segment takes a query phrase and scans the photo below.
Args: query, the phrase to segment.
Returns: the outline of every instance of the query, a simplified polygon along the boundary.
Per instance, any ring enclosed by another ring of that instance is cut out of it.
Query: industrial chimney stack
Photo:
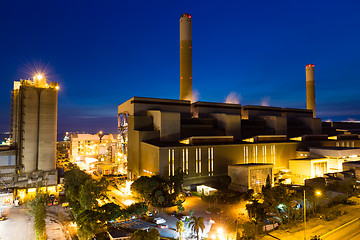
[[[307,109],[312,110],[313,112],[313,117],[316,118],[316,114],[315,97],[315,87],[314,68],[314,64],[307,64],[305,70],[306,68],[306,87]]]
[[[192,82],[192,22],[191,15],[184,13],[180,19],[180,100],[186,100],[193,101]]]

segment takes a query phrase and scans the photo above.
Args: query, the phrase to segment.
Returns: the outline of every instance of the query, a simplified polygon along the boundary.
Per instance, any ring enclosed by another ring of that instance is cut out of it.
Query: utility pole
[[[304,191],[304,240],[306,240],[306,201],[305,188]]]

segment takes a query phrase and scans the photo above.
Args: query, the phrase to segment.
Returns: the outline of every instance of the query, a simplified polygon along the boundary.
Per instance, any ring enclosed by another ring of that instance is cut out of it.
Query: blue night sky
[[[273,1],[264,0],[248,1],[194,1],[155,0],[71,1],[55,1],[1,0],[0,5],[0,67],[1,77],[0,100],[0,132],[9,131],[10,95],[14,80],[32,77],[30,69],[46,67],[48,73],[47,80],[60,83],[58,114],[58,131],[117,131],[117,105],[135,96],[179,99],[179,19],[182,13],[191,13],[193,20],[193,86],[201,101],[223,102],[230,93],[238,97],[242,105],[256,105],[267,104],[271,106],[305,108],[305,65],[313,63],[315,67],[317,115],[324,120],[360,120],[360,97],[359,93],[360,81],[360,1],[305,1],[295,0]]]

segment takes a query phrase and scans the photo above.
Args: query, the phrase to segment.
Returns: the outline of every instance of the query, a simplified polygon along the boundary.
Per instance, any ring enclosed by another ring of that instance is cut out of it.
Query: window
[[[183,149],[182,152],[182,169],[184,174],[188,174],[188,149],[186,148],[187,149]]]
[[[244,163],[247,164],[249,163],[249,150],[248,146],[245,146],[244,149]]]
[[[169,176],[175,175],[174,174],[174,166],[175,168],[174,164],[175,166],[174,161],[175,163],[174,158],[174,151],[175,153],[174,149],[169,149]]]
[[[196,154],[195,169],[196,171],[194,172],[198,173],[201,173],[201,149],[196,148]]]
[[[182,167],[184,174],[185,172],[185,149],[182,149]]]
[[[169,149],[169,170],[168,168],[169,172],[169,176],[171,176],[171,149]]]
[[[201,163],[201,150],[199,147],[199,173],[201,173],[201,168],[202,170]]]
[[[257,163],[257,146],[254,146],[253,149],[253,162],[256,163]]]
[[[263,159],[263,163],[267,163],[267,154],[266,149],[267,151],[266,146],[262,146]]]
[[[185,170],[186,168],[185,173],[188,174],[189,172],[189,163],[188,158],[189,160],[189,155],[188,148],[186,148],[186,156],[185,154],[186,158],[186,166]]]
[[[275,166],[276,160],[276,154],[275,145],[271,145],[271,159],[274,166]]]
[[[213,150],[215,149],[211,148],[208,148],[208,170],[209,176],[213,176]]]

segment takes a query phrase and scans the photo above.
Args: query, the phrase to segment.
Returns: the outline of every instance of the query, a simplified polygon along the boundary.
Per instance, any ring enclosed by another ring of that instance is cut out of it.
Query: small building
[[[348,169],[343,169],[343,163],[347,161],[350,162],[355,162],[359,159],[360,153],[360,148],[336,147],[315,147],[309,149],[309,154],[307,157],[298,159],[291,159],[289,162],[289,169],[292,174],[292,183],[297,184],[303,184],[306,179],[321,177],[328,173],[333,173],[340,172]]]
[[[266,180],[269,175],[272,184],[273,182],[273,164],[268,164],[252,163],[250,164],[236,164],[228,166],[228,174],[231,178],[230,189],[237,191],[244,192],[248,191],[249,189],[253,189],[255,193],[261,192],[262,188],[266,183]]]
[[[360,161],[353,161],[351,162],[344,162],[343,165],[343,169],[344,171],[353,170],[355,173],[355,178],[358,183],[360,183]]]
[[[108,231],[109,238],[112,240],[118,240],[129,239],[131,236],[131,232],[128,231],[124,229],[120,228],[113,228]]]
[[[197,186],[196,187],[196,191],[201,194],[207,196],[211,195],[217,191],[217,189],[204,185],[199,185]]]

